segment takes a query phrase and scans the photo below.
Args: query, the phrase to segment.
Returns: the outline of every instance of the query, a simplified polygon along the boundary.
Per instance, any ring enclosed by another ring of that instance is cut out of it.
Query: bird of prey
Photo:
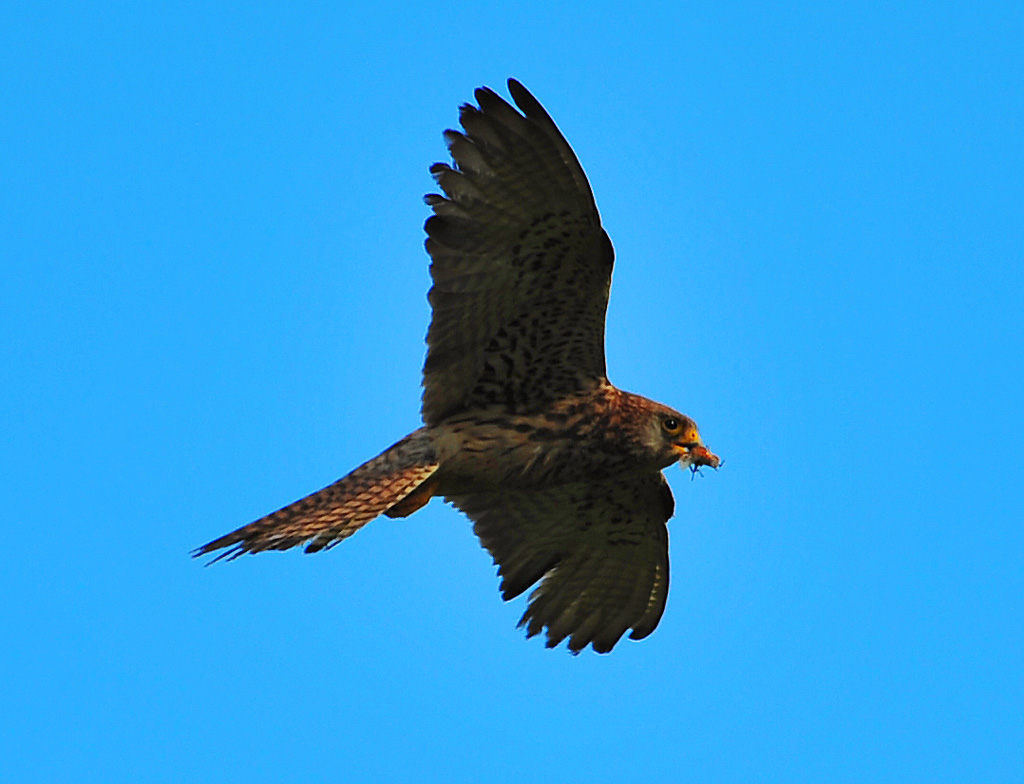
[[[518,81],[507,82],[518,111],[488,87],[475,90],[476,105],[462,105],[459,120],[463,130],[444,133],[453,164],[437,163],[429,169],[442,193],[424,197],[434,214],[424,224],[433,285],[428,296],[432,309],[423,374],[422,427],[331,485],[197,549],[196,556],[224,549],[217,559],[305,545],[306,553],[329,549],[378,516],[405,517],[440,495],[467,515],[498,568],[503,599],[513,599],[538,582],[519,624],[530,637],[546,628],[548,648],[565,641],[574,654],[590,644],[596,652],[609,652],[628,629],[633,640],[649,636],[663,615],[668,589],[668,520],[674,512],[673,495],[661,470],[677,462],[684,467],[719,466],[721,460],[703,444],[694,420],[673,409],[614,387],[606,377],[604,327],[614,248],[603,228],[589,184],[577,157],[544,108]]]

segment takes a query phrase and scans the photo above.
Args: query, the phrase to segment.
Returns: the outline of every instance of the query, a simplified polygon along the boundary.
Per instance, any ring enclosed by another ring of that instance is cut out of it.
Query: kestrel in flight
[[[604,328],[614,248],[602,226],[588,181],[573,151],[541,104],[516,80],[507,83],[519,112],[489,88],[475,90],[477,105],[463,105],[459,117],[463,131],[447,130],[444,135],[454,164],[435,163],[430,170],[442,193],[424,197],[434,214],[425,223],[433,286],[428,295],[433,311],[423,372],[422,427],[331,485],[197,549],[196,556],[227,548],[218,558],[305,545],[306,553],[330,548],[378,516],[405,517],[440,495],[473,519],[475,532],[498,566],[503,599],[510,600],[539,582],[519,623],[530,637],[546,628],[548,648],[566,639],[574,654],[590,644],[596,652],[609,652],[628,629],[635,640],[651,634],[663,614],[668,588],[668,521],[674,510],[673,495],[661,470],[672,464],[718,467],[721,460],[704,446],[694,420],[668,407],[612,386],[605,373]]]

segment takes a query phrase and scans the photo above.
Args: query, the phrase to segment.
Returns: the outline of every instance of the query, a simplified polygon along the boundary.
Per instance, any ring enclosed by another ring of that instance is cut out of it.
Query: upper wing
[[[437,163],[430,170],[445,195],[431,194],[425,198],[435,213],[425,224],[433,285],[429,297],[433,310],[424,369],[423,419],[429,425],[462,408],[499,403],[519,411],[535,409],[560,394],[587,389],[605,378],[604,325],[613,259],[612,247],[602,227],[588,181],[575,155],[545,110],[521,84],[509,79],[509,89],[522,115],[491,90],[483,87],[474,93],[480,108],[464,104],[459,113],[464,132],[449,130],[445,134],[455,166]]]
[[[668,587],[668,536],[666,524],[674,509],[672,494],[662,473],[657,473],[592,483],[577,483],[530,491],[503,491],[456,496],[448,499],[475,521],[474,530],[499,566],[503,599],[513,598],[541,579],[520,622],[530,637],[547,627],[547,647],[553,647],[569,636],[568,646],[575,654],[591,643],[597,652],[609,652],[627,629],[632,627],[631,639],[642,639],[655,629],[664,611]]]

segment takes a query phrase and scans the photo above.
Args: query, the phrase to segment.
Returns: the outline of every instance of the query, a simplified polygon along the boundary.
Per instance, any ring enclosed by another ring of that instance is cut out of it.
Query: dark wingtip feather
[[[478,105],[482,106],[483,102],[495,99],[504,102],[502,98],[491,88],[486,86],[482,86],[474,89],[474,97]],[[478,111],[477,107],[470,104],[464,104],[463,108],[468,107],[474,111]]]
[[[523,112],[525,116],[534,118],[539,117],[544,118],[553,125],[554,124],[547,112],[533,94],[518,81],[512,78],[508,79],[508,87],[510,94],[518,107]]]

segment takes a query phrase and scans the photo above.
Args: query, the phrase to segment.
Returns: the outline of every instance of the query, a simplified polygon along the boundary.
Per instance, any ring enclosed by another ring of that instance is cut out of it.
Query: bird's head
[[[702,441],[696,423],[690,418],[665,406],[658,405],[650,413],[646,429],[645,446],[658,454],[664,465],[669,465],[674,461],[678,461],[682,467],[689,467],[695,470],[704,465],[717,469],[721,463],[720,458],[709,450]]]

